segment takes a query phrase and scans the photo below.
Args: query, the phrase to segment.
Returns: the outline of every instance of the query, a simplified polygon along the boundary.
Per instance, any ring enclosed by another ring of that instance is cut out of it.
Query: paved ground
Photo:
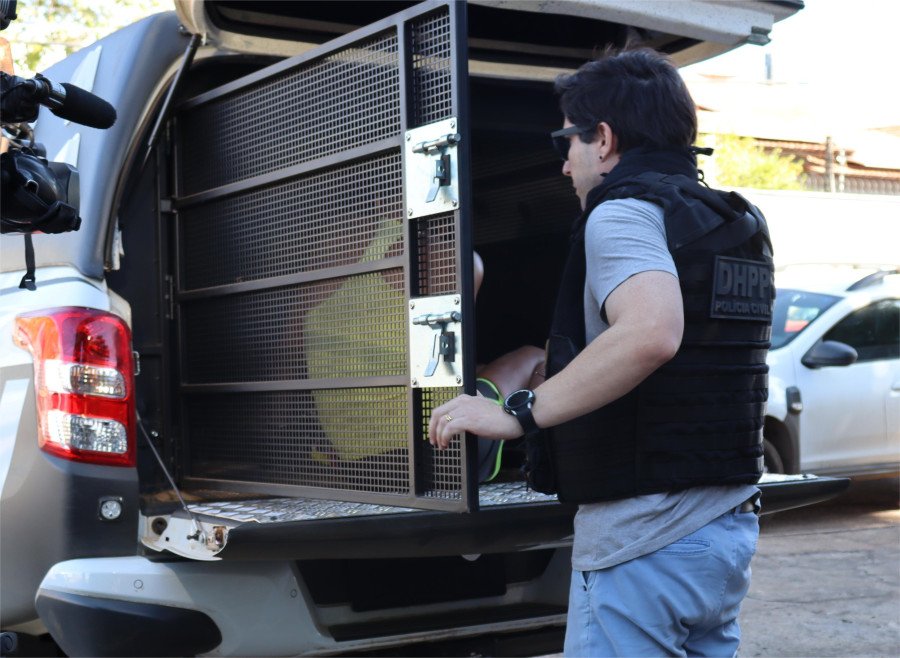
[[[755,656],[900,656],[900,480],[893,478],[853,483],[849,491],[839,498],[813,507],[785,512],[764,520],[756,557],[751,590],[742,612],[743,644],[740,654],[745,658]]]

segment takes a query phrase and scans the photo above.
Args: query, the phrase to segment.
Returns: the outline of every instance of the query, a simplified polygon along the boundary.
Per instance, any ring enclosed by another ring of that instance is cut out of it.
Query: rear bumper
[[[199,611],[154,604],[100,598],[78,594],[42,590],[37,594],[36,607],[48,630],[68,656],[184,656],[208,652],[220,644],[222,639],[219,629],[209,616]],[[69,632],[79,627],[91,632]]]
[[[154,562],[142,557],[131,557],[73,560],[55,565],[47,574],[38,593],[37,606],[54,640],[69,655],[195,655],[199,652],[215,655],[262,656],[345,654],[349,652],[394,647],[416,643],[563,626],[565,622],[564,604],[568,583],[569,553],[562,550],[541,578],[531,584],[511,584],[506,595],[412,605],[368,611],[337,601],[318,607],[293,561]],[[538,605],[538,598],[548,599],[550,589],[554,605]]]
[[[36,606],[53,638],[66,654],[80,656],[141,655],[191,655],[211,651],[219,655],[289,655],[297,653],[298,639],[315,640],[318,634],[308,614],[290,563],[156,562],[137,556],[73,560],[59,563],[49,570],[38,591]]]

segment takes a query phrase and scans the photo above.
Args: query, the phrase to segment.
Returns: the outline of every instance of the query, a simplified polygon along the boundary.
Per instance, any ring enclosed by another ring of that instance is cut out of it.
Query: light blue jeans
[[[737,620],[741,603],[749,588],[751,559],[756,549],[759,528],[756,513],[729,511],[699,530],[655,552],[607,569],[585,572],[573,570],[564,650],[566,658],[618,656],[736,656],[741,632]]]

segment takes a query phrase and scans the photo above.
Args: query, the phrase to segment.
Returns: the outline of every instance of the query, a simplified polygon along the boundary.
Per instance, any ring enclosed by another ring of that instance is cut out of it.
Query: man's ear
[[[604,157],[618,152],[617,138],[609,124],[605,122],[600,122],[596,129],[596,141],[598,141],[601,149],[601,155]]]

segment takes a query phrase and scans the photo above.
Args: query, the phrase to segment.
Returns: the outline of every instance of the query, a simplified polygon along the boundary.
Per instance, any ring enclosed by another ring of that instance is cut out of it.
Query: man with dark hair
[[[462,395],[435,410],[430,427],[430,441],[440,449],[463,430],[491,438],[529,437],[529,482],[538,490],[557,493],[562,502],[577,502],[566,648],[566,656],[735,655],[739,644],[738,611],[749,586],[750,564],[758,534],[758,480],[762,471],[762,434],[773,287],[771,249],[764,218],[739,195],[713,191],[700,184],[693,145],[697,131],[695,106],[678,72],[664,55],[646,49],[608,54],[556,82],[565,124],[552,135],[584,211],[576,225],[547,348],[547,381],[533,391],[518,391],[506,398],[505,415],[481,399]]]

